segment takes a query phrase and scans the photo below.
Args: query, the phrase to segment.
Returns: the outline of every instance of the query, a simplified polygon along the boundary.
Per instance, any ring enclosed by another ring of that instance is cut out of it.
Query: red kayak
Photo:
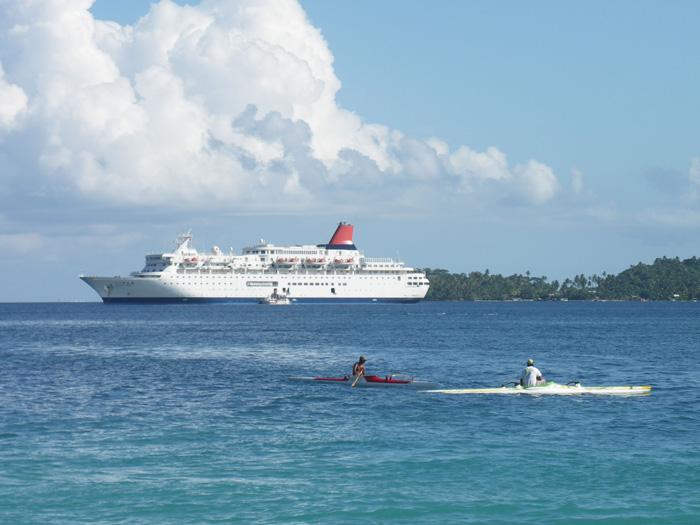
[[[346,376],[342,378],[325,378],[303,377],[296,377],[290,378],[290,380],[316,383],[323,384],[332,384],[349,386],[362,387],[384,387],[403,386],[411,388],[434,389],[439,385],[436,382],[422,381],[407,375],[394,374],[390,376],[381,377],[374,375],[365,376],[357,378],[354,376]]]

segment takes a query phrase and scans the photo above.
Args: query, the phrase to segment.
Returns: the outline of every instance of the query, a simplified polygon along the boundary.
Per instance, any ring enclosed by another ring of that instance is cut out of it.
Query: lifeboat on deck
[[[292,268],[298,264],[298,260],[295,258],[279,258],[273,262],[275,267],[284,269],[288,269]]]
[[[354,266],[355,263],[353,258],[345,259],[344,259],[337,258],[333,260],[333,266],[337,268],[344,269]]]
[[[309,258],[304,261],[304,266],[308,268],[312,268],[317,269],[325,267],[328,264],[326,259],[324,258],[317,259],[313,258]]]

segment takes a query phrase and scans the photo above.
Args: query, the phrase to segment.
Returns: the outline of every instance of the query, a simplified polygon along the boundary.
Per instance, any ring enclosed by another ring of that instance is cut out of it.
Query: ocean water
[[[413,305],[294,306],[112,306],[100,304],[0,304],[0,523],[349,523],[386,521],[424,523],[698,523],[700,512],[700,303],[433,303]],[[651,385],[652,395],[635,398],[567,396],[451,396],[396,389],[361,389],[287,381],[291,376],[342,376],[361,354],[368,357],[368,372],[405,374],[440,382],[443,388],[490,387],[517,380],[526,360],[531,357],[547,379],[563,383],[576,380],[585,385]]]

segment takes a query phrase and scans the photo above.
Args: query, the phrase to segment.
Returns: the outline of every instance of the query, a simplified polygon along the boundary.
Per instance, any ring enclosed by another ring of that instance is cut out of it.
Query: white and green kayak
[[[499,388],[456,389],[446,390],[422,390],[423,393],[464,394],[519,394],[542,395],[581,395],[586,394],[599,395],[632,396],[647,395],[651,393],[651,386],[619,386],[597,387],[585,387],[577,382],[564,385],[553,382],[549,382],[543,385],[533,386],[522,386],[518,385],[510,387],[505,385]]]

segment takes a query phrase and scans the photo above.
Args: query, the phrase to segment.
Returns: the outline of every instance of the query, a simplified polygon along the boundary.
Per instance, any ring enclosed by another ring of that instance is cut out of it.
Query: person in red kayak
[[[533,359],[528,359],[526,368],[522,371],[520,381],[520,386],[532,386],[543,385],[547,382],[543,378],[540,370],[535,367]]]
[[[365,364],[366,360],[365,356],[360,356],[359,360],[353,366],[353,370],[352,374],[354,377],[363,376],[365,375]]]

